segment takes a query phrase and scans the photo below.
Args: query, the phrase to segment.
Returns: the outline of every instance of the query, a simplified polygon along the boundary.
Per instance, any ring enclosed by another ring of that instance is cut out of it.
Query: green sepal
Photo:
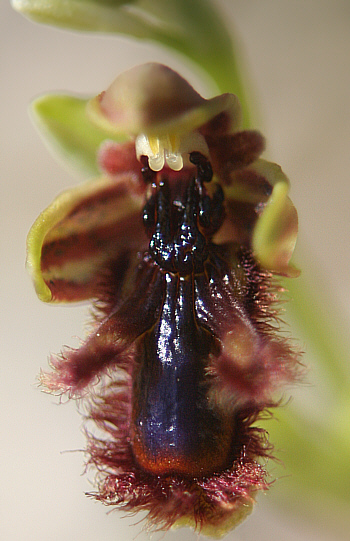
[[[65,95],[54,95],[48,94],[38,98],[32,103],[31,110],[34,121],[50,150],[76,169],[90,176],[95,176],[99,171],[97,160],[97,151],[102,141],[111,138],[109,134],[99,127],[92,123],[86,114],[86,107],[87,99]],[[118,141],[125,141],[126,138],[119,137]]]
[[[290,262],[296,243],[298,231],[298,218],[296,210],[292,202],[288,196],[289,190],[289,180],[278,165],[259,159],[251,166],[256,172],[263,175],[272,187],[272,193],[259,217],[254,229],[252,241],[253,252],[262,266],[279,274],[290,277],[297,277],[301,273]]]

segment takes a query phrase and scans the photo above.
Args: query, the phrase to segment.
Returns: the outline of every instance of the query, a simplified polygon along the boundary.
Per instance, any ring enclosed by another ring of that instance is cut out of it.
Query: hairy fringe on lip
[[[189,522],[198,532],[213,528],[219,534],[225,523],[234,515],[236,521],[240,514],[240,507],[244,507],[244,516],[253,504],[256,492],[267,489],[271,483],[266,481],[267,475],[264,466],[258,462],[257,457],[266,461],[271,455],[272,448],[263,429],[253,426],[262,413],[255,407],[248,407],[237,412],[238,439],[236,449],[237,456],[230,467],[223,471],[206,477],[191,478],[177,474],[168,474],[156,476],[139,468],[134,459],[129,438],[129,430],[131,377],[125,372],[118,370],[108,385],[102,388],[100,394],[96,394],[89,402],[90,411],[86,419],[92,420],[99,430],[100,437],[88,431],[87,466],[93,466],[97,471],[97,483],[99,491],[87,494],[108,506],[113,506],[128,512],[147,511],[147,529],[152,531],[165,530],[184,522]]]
[[[263,429],[257,427],[256,422],[272,408],[280,404],[272,399],[271,395],[281,382],[292,383],[300,378],[299,354],[294,351],[287,339],[278,332],[280,324],[276,307],[278,286],[269,272],[261,270],[248,250],[239,250],[237,265],[228,281],[218,280],[212,294],[218,293],[224,304],[225,311],[213,305],[212,320],[208,318],[208,326],[213,325],[213,332],[220,319],[230,328],[230,314],[240,301],[256,332],[259,356],[247,365],[241,364],[230,357],[230,352],[208,359],[207,377],[212,382],[208,397],[215,406],[232,412],[235,429],[235,437],[228,463],[225,469],[197,477],[169,471],[161,474],[150,473],[139,465],[133,454],[131,421],[133,372],[135,368],[138,341],[143,339],[142,334],[130,343],[116,363],[108,364],[88,382],[89,393],[76,391],[87,408],[87,466],[97,470],[96,486],[99,490],[88,495],[108,506],[118,508],[130,513],[141,511],[147,512],[147,528],[153,531],[189,524],[198,531],[216,537],[220,536],[239,523],[251,510],[257,493],[268,489],[270,484],[264,465],[272,455],[272,448]],[[134,289],[136,273],[140,272],[137,256],[132,264],[129,256],[125,254],[101,275],[99,294],[95,306],[95,323],[98,328],[105,318],[115,313]],[[68,360],[61,359],[58,368],[61,378],[70,380],[76,371],[75,367],[70,371]],[[155,264],[144,262],[146,269],[153,269]],[[224,248],[215,248],[218,258]],[[222,341],[226,339],[226,331],[222,331]]]

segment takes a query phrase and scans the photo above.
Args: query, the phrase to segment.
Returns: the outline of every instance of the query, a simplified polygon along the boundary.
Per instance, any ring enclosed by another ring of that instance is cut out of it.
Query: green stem
[[[175,0],[176,10],[178,14],[178,24],[184,26],[183,33],[164,31],[160,28],[152,30],[152,39],[157,41],[190,59],[206,73],[210,76],[213,82],[220,93],[230,92],[236,94],[240,100],[242,106],[244,127],[248,128],[251,124],[251,115],[246,86],[236,52],[239,48],[232,38],[232,32],[228,32],[221,17],[211,3],[206,0]],[[159,7],[157,11],[159,16]]]

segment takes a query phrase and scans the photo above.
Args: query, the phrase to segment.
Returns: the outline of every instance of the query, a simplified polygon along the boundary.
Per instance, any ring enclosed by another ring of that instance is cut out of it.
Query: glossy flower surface
[[[95,323],[85,343],[77,350],[66,350],[51,359],[52,373],[41,375],[43,385],[51,392],[86,398],[90,405],[90,416],[101,432],[89,434],[88,461],[99,469],[99,492],[94,496],[109,505],[117,505],[131,511],[147,509],[149,521],[159,528],[189,524],[210,535],[219,537],[250,513],[256,493],[269,487],[261,461],[270,454],[265,435],[255,424],[261,412],[276,404],[275,391],[298,377],[298,356],[279,334],[275,306],[277,288],[272,275],[296,276],[299,272],[289,263],[297,236],[297,214],[288,196],[289,182],[279,167],[259,158],[265,146],[262,136],[256,131],[240,131],[241,114],[237,98],[232,93],[205,100],[180,75],[160,64],[145,64],[120,75],[108,89],[87,104],[87,115],[112,138],[101,143],[98,158],[102,177],[62,193],[36,221],[28,237],[28,265],[39,297],[44,301],[67,302],[91,299],[95,305]],[[114,140],[128,136],[128,141],[120,144]]]

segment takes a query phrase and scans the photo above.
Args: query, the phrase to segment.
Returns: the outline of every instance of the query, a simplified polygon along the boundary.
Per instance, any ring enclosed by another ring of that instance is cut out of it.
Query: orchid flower
[[[150,522],[161,528],[187,523],[210,535],[220,536],[243,519],[251,509],[256,492],[269,486],[259,460],[268,454],[264,433],[251,425],[263,410],[275,404],[274,395],[281,385],[298,379],[299,358],[285,339],[278,336],[272,304],[276,300],[271,273],[294,277],[299,272],[289,263],[297,236],[297,214],[288,194],[289,182],[278,166],[259,158],[265,143],[257,131],[240,131],[241,115],[239,102],[234,94],[224,94],[208,100],[199,95],[179,74],[162,65],[153,63],[137,67],[120,75],[105,92],[86,102],[86,113],[97,126],[117,138],[128,138],[122,143],[107,139],[101,146],[97,157],[103,174],[97,179],[63,192],[39,217],[29,233],[27,264],[40,299],[50,302],[66,302],[90,299],[96,303],[96,326],[78,350],[66,350],[50,359],[53,372],[41,375],[41,383],[51,392],[83,397],[100,381],[90,406],[90,415],[105,432],[104,440],[89,436],[89,459],[103,474],[97,499],[133,510],[147,509]]]
[[[198,169],[187,159],[193,151],[210,160],[214,173],[214,181],[221,184],[226,215],[223,223],[210,240],[219,246],[241,239],[261,269],[260,279],[269,280],[264,273],[293,277],[299,273],[290,262],[297,231],[296,212],[288,196],[289,183],[279,167],[259,158],[264,143],[257,132],[239,131],[239,107],[220,96],[213,101],[194,98],[193,109],[201,120],[172,119],[159,109],[159,118],[142,116],[148,96],[144,88],[138,105],[142,86],[129,88],[133,99],[118,110],[120,78],[106,92],[92,101],[70,96],[45,96],[33,103],[34,114],[41,130],[70,162],[99,178],[65,192],[39,217],[28,238],[28,264],[39,297],[46,301],[62,302],[98,298],[104,277],[127,275],[132,265],[128,262],[111,270],[114,258],[146,250],[150,239],[137,218],[144,211],[150,188],[144,176],[158,187],[162,169],[169,173],[169,182],[182,172],[191,171],[200,184]],[[244,127],[251,126],[251,108],[229,34],[210,2],[173,0],[167,3],[154,0],[129,2],[63,1],[13,0],[14,7],[36,21],[83,30],[121,33],[145,40],[152,40],[180,52],[210,76],[221,92],[235,92],[242,106]],[[317,512],[321,502],[335,501],[332,509],[348,503],[348,435],[343,423],[333,423],[333,417],[344,418],[349,410],[347,376],[341,360],[349,355],[341,351],[343,339],[335,340],[336,325],[318,309],[309,287],[301,279],[285,283],[295,301],[287,309],[293,313],[296,324],[302,327],[317,350],[319,360],[336,389],[341,411],[330,407],[328,417],[316,423],[292,407],[279,409],[276,415],[281,422],[268,425],[272,438],[283,450],[299,498],[308,493]],[[220,355],[208,368],[216,383],[214,395],[226,404],[238,390],[232,387],[233,380],[243,383],[245,374],[234,363],[226,363]],[[248,386],[248,397],[262,411],[280,384],[296,380],[298,371],[292,368],[299,357],[290,350],[285,358],[294,360],[277,371],[276,381],[268,378],[265,387]],[[43,376],[43,381],[54,390],[79,395],[90,387],[75,385],[69,368],[68,353],[51,361],[57,370],[56,376]],[[91,415],[101,424],[110,412],[111,395]],[[91,441],[91,460],[101,467],[106,456],[98,443]],[[216,113],[227,115],[231,123],[227,128],[220,124],[218,132],[211,132]],[[218,535],[229,527],[229,520],[213,528],[204,520],[201,525]],[[254,482],[246,487],[244,506],[255,495]],[[245,213],[243,222],[236,219],[238,208],[255,209],[251,215]],[[218,135],[231,142],[230,149],[224,143],[222,155],[216,143]],[[257,477],[255,489],[267,488],[263,474]],[[264,454],[257,447],[248,459],[254,461]],[[86,366],[93,383],[101,375],[93,372],[93,366]],[[233,514],[233,524],[241,519],[239,505]],[[338,466],[334,466],[333,449],[337,449]],[[229,349],[224,332],[219,339]],[[129,114],[129,123],[122,119],[127,109]],[[113,489],[107,496],[115,503]],[[121,292],[118,282],[115,295]]]

